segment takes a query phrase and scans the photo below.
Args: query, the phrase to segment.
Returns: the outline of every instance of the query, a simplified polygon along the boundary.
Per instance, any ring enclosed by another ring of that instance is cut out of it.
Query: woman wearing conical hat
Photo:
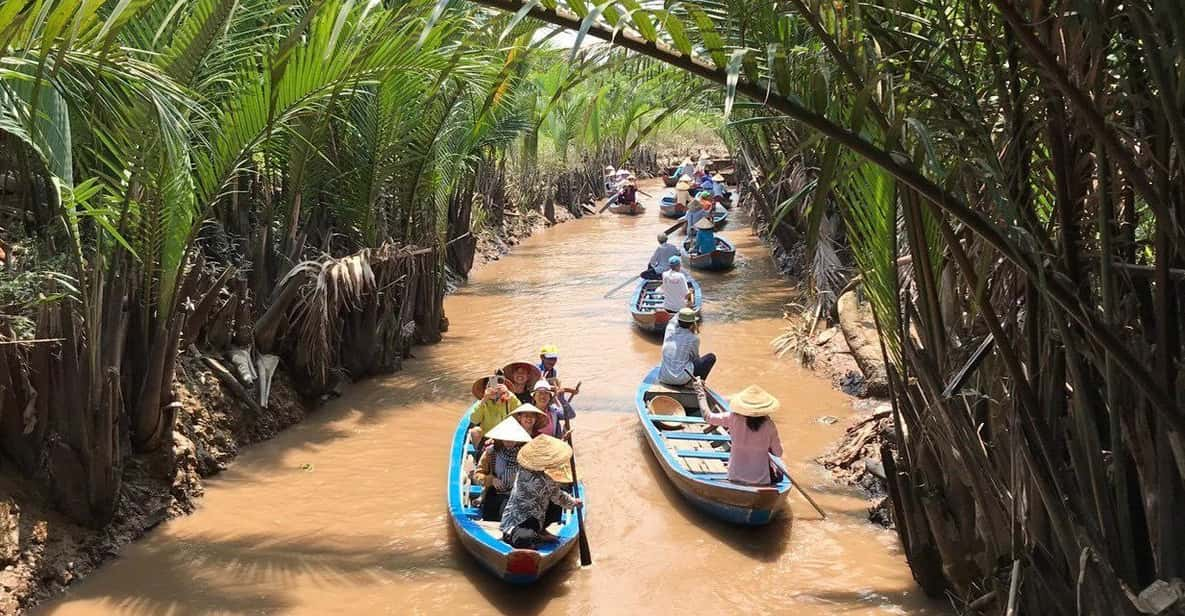
[[[519,471],[504,511],[500,527],[503,534],[502,540],[517,548],[535,548],[539,543],[556,540],[555,536],[546,531],[548,504],[572,510],[582,502],[564,491],[561,486],[572,482],[571,462],[572,448],[559,439],[544,435],[535,438],[520,449],[518,456]]]
[[[727,428],[731,438],[731,447],[728,465],[728,479],[733,482],[748,485],[769,485],[781,480],[781,472],[772,465],[769,455],[782,456],[783,450],[776,426],[769,416],[780,407],[778,400],[760,387],[753,385],[729,399],[732,411],[714,412],[709,405],[702,381],[696,377],[694,385],[702,415],[709,424]]]
[[[531,440],[531,436],[522,427],[516,419],[507,417],[486,434],[488,444],[482,452],[474,473],[474,482],[484,487],[481,503],[482,520],[500,521],[508,498],[519,469],[517,455],[522,446]]]

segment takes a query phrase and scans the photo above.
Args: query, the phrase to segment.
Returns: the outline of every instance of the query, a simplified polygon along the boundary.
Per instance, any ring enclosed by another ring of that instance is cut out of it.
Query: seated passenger
[[[685,385],[695,377],[706,379],[716,363],[716,357],[712,352],[701,357],[699,353],[698,316],[693,308],[684,308],[678,312],[677,318],[670,321],[666,328],[662,347],[659,377],[660,382],[670,385]]]
[[[668,270],[663,273],[660,288],[663,294],[663,307],[666,311],[675,313],[686,307],[694,305],[694,294],[687,276],[681,269],[682,264],[680,256],[673,256],[668,259]]]
[[[479,453],[483,444],[482,441],[485,433],[491,430],[506,418],[513,411],[522,403],[509,391],[505,384],[501,369],[492,376],[481,378],[474,382],[470,392],[481,402],[474,408],[470,418],[472,426],[469,431],[469,439]]]
[[[515,418],[527,433],[533,437],[543,434],[548,434],[551,427],[551,418],[549,414],[534,405],[526,402],[510,413],[510,417]]]
[[[492,429],[487,435],[489,443],[482,452],[474,473],[474,482],[484,487],[480,502],[482,519],[492,521],[500,521],[504,507],[514,483],[518,470],[517,455],[523,444],[530,441],[531,437],[515,419],[507,418]]]
[[[651,257],[648,263],[648,268],[638,276],[647,280],[661,280],[663,273],[669,269],[669,265],[671,257],[680,257],[682,250],[675,244],[669,243],[667,234],[660,232],[657,237],[658,245]]]
[[[526,403],[531,401],[531,385],[541,378],[541,371],[535,366],[527,362],[514,362],[504,367],[503,371],[506,376],[506,383],[508,388],[521,402]]]
[[[555,345],[545,345],[540,352],[540,362],[536,367],[541,371],[541,378],[547,379],[558,378],[558,371],[555,366],[558,362],[558,347]]]
[[[769,455],[783,456],[783,449],[776,426],[768,416],[779,408],[778,400],[758,386],[750,386],[730,399],[731,412],[725,411],[716,412],[711,409],[701,380],[697,378],[694,384],[702,415],[710,425],[724,426],[731,436],[731,447],[728,465],[728,479],[733,482],[748,485],[770,485],[781,480],[784,473],[773,464]]]
[[[580,499],[573,497],[561,488],[561,484],[569,484],[573,481],[571,467],[572,448],[562,441],[546,435],[535,438],[520,449],[518,454],[519,470],[501,520],[502,540],[516,548],[533,548],[543,542],[553,541],[557,538],[547,531],[549,505],[555,505],[564,509],[573,509],[581,504]]]
[[[563,391],[559,391],[546,380],[540,380],[533,386],[533,406],[543,410],[548,414],[550,427],[547,433],[551,436],[558,438],[565,438],[565,432],[561,420],[569,420],[574,418],[575,412],[570,403],[570,394],[568,399],[564,399]]]

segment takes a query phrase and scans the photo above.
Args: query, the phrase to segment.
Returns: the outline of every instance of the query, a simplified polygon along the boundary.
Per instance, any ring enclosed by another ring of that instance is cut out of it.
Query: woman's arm
[[[550,501],[565,509],[572,509],[580,502],[562,489],[560,487],[558,483],[552,482],[551,484]]]
[[[704,387],[702,381],[698,376],[693,379],[693,388],[695,389],[699,408],[702,416],[712,425],[721,425],[731,415],[727,411],[718,413],[712,410],[712,406],[709,401]]]
[[[474,476],[474,481],[480,484],[484,487],[491,487],[493,483],[492,461],[494,456],[492,447],[484,450],[480,456]]]

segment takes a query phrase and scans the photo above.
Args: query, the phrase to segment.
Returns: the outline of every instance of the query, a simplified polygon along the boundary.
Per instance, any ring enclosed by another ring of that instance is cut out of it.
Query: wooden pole
[[[576,506],[576,513],[579,531],[578,538],[578,546],[581,566],[588,566],[592,564],[592,558],[583,518],[583,503]],[[575,453],[575,448],[572,442],[570,423],[570,419],[564,416],[564,429],[568,436],[568,442],[572,446],[573,452],[571,463],[573,479],[574,485],[579,485]],[[556,394],[558,396],[562,393],[557,391]]]

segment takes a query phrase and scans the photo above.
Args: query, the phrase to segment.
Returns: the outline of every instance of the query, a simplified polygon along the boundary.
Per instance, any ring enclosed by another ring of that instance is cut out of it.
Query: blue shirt
[[[694,361],[699,359],[699,337],[689,329],[679,326],[677,319],[670,319],[665,331],[659,377],[660,382],[673,385],[683,385],[692,380],[687,371],[694,371]]]
[[[708,254],[714,251],[716,245],[714,232],[710,230],[699,230],[695,237],[697,251],[701,254]]]

